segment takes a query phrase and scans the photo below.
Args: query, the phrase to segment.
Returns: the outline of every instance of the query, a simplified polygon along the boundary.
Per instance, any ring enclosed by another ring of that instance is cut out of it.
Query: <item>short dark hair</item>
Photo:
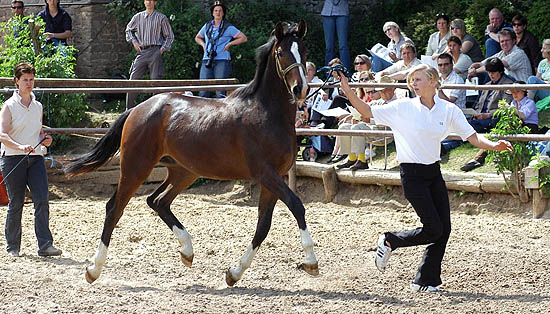
[[[213,15],[213,11],[215,7],[220,6],[222,8],[223,14],[224,14],[223,19],[225,19],[227,12],[227,6],[221,1],[214,1],[214,2],[210,8],[211,14],[212,15]]]
[[[498,32],[498,36],[500,37],[501,35],[510,36],[513,41],[517,40],[516,39],[516,35],[514,31],[505,28]],[[500,41],[500,38],[499,39]]]
[[[447,14],[443,13],[440,13],[436,15],[436,18],[435,23],[436,21],[436,24],[439,19],[443,19],[448,23],[446,24],[450,24],[450,18]]]
[[[501,60],[497,57],[492,57],[494,58],[491,58],[486,62],[485,67],[486,71],[491,72],[499,72],[504,73],[504,66]]]
[[[459,45],[462,45],[462,41],[456,36],[450,36],[447,42],[447,43],[452,42],[454,42]]]
[[[22,62],[18,64],[17,64],[15,68],[14,69],[14,80],[16,79],[20,79],[23,74],[31,74],[36,75],[36,71],[32,64],[26,62]]]
[[[449,54],[447,53],[443,53],[438,56],[438,59],[449,59],[449,60],[452,65],[453,61],[452,56]]]
[[[21,0],[12,0],[11,3],[12,5],[16,3],[21,3],[21,4],[24,8],[24,2]]]
[[[523,25],[527,25],[528,21],[526,17],[520,14],[515,15],[512,19],[512,22],[516,20],[520,22]]]

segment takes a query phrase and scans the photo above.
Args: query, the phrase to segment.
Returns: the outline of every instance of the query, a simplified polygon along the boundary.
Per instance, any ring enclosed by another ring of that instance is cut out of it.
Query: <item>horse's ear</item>
[[[282,22],[279,22],[276,26],[273,32],[278,42],[282,40],[284,36],[284,27]]]
[[[298,30],[297,34],[298,38],[303,39],[305,36],[307,32],[307,25],[305,21],[303,20],[299,21]]]

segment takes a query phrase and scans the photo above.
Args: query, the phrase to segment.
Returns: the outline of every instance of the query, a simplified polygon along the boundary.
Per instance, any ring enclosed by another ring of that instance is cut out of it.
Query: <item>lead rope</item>
[[[345,74],[349,79],[350,77],[350,82],[354,82],[354,81],[346,68],[342,65],[337,65],[332,67],[328,66],[323,67],[316,72],[319,73],[326,73],[326,78],[322,85],[313,92],[308,95],[305,99],[306,100],[314,96],[315,95],[322,89],[326,86],[333,86],[341,82],[339,80],[334,82],[328,83],[331,77],[333,72],[341,72]]]

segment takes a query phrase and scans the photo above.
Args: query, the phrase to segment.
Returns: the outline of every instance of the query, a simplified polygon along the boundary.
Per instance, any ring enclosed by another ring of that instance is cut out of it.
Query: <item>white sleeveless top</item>
[[[31,91],[31,102],[28,108],[24,105],[17,90],[4,104],[3,106],[7,106],[11,113],[11,130],[8,134],[13,140],[21,144],[35,146],[40,142],[40,132],[42,128],[41,117],[42,119],[42,104],[36,100],[35,96]],[[1,156],[25,155],[26,153],[20,150],[10,148],[5,145],[1,145]],[[30,155],[43,155],[43,146],[41,146],[36,148],[34,153]]]

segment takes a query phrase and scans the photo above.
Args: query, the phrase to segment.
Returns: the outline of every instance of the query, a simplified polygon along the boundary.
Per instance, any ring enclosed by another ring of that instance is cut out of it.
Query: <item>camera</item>
[[[210,69],[211,68],[213,67],[214,60],[217,55],[216,51],[214,50],[210,50],[212,51],[208,52],[208,56],[209,58],[205,66]]]

